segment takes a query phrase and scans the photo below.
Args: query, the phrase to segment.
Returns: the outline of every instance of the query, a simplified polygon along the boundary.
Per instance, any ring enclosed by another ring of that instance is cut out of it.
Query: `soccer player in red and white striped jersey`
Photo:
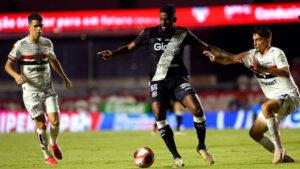
[[[48,139],[46,131],[47,127],[44,112],[46,112],[50,123],[50,145],[53,150],[56,157],[59,160],[63,158],[61,150],[57,143],[57,138],[59,131],[59,117],[60,111],[58,105],[58,98],[57,94],[54,90],[52,83],[51,76],[50,63],[54,70],[58,73],[65,83],[66,88],[72,88],[72,82],[68,79],[55,55],[52,42],[49,39],[42,37],[43,25],[43,19],[41,15],[37,13],[34,13],[28,16],[29,30],[29,35],[26,37],[18,41],[13,47],[8,57],[5,67],[6,72],[13,77],[18,85],[22,85],[23,93],[23,100],[27,110],[37,126],[37,137],[43,152],[45,159],[45,163],[51,165],[58,164],[48,149]],[[21,72],[19,73],[14,70],[15,61],[19,63]]]
[[[284,118],[298,109],[300,102],[299,91],[289,71],[289,65],[285,53],[279,48],[271,46],[272,33],[270,29],[266,27],[256,27],[253,32],[253,41],[254,49],[237,55],[233,55],[225,52],[221,54],[213,54],[207,50],[203,52],[206,56],[210,57],[211,61],[215,61],[222,64],[229,64],[240,63],[252,70],[261,88],[268,100],[262,104],[262,111],[258,116],[253,125],[249,133],[251,137],[269,151],[275,154],[272,162],[275,164],[282,162],[294,162],[294,159],[290,156],[286,154],[286,151],[282,145],[278,127],[278,125]],[[272,136],[271,138],[264,134],[268,130]]]

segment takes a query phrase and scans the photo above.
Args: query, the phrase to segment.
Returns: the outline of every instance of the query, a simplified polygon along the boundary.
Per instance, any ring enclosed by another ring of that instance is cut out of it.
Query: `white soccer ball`
[[[141,168],[147,168],[151,166],[153,164],[154,160],[154,154],[150,148],[145,147],[141,147],[137,149],[134,153],[134,155],[133,160],[136,165]]]

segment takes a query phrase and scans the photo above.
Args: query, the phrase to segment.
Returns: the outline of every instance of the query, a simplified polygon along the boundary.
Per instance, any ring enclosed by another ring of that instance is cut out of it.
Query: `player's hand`
[[[72,88],[72,83],[67,77],[64,81],[65,87],[68,89]]]
[[[252,60],[253,58],[253,63],[254,69],[253,70],[257,73],[263,73],[263,71],[261,70],[263,66],[260,64],[257,58],[256,59],[254,55],[253,57]]]
[[[19,74],[15,77],[16,84],[17,83],[19,85],[21,85],[25,83],[26,81],[26,79],[23,75]]]
[[[215,54],[214,56],[210,51],[204,50],[203,53],[205,56],[208,56],[211,62],[214,62],[216,57],[215,58]]]
[[[102,51],[97,53],[98,55],[102,55],[102,58],[106,61],[107,61],[111,59],[112,59],[112,52],[109,50],[104,50],[106,51]]]

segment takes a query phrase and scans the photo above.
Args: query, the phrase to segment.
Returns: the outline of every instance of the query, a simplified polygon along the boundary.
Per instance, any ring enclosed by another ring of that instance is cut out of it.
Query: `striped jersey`
[[[46,90],[52,87],[51,72],[49,63],[49,59],[56,58],[56,56],[53,49],[53,45],[51,41],[47,38],[41,37],[39,43],[35,43],[30,40],[29,36],[28,36],[18,41],[14,44],[13,48],[9,54],[8,58],[19,63],[20,67],[21,74],[26,78],[26,82],[22,86],[23,90]]]
[[[162,81],[178,77],[183,77],[188,75],[187,69],[184,64],[183,58],[183,54],[184,46],[189,45],[195,47],[199,47],[203,42],[199,40],[196,36],[187,29],[182,27],[176,27],[172,30],[167,32],[162,30],[160,26],[154,27],[149,27],[145,29],[138,35],[134,41],[134,43],[138,46],[146,45],[148,48],[149,54],[151,58],[151,62],[150,81]]]
[[[258,82],[261,88],[265,95],[268,99],[277,98],[281,98],[288,94],[293,96],[298,95],[298,89],[290,73],[289,79],[285,77],[281,77],[265,72],[260,74],[255,72],[254,71],[254,75]],[[253,57],[255,57],[262,66],[271,68],[278,69],[285,67],[289,67],[285,53],[280,49],[275,47],[271,47],[262,57],[258,51],[257,53],[255,49],[249,50],[250,54],[243,58],[242,57],[242,61],[244,65],[252,70],[254,69],[253,61]]]

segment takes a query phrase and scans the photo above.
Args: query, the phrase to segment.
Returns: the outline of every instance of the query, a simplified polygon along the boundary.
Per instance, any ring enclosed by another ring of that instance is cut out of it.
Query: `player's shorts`
[[[160,81],[156,82],[157,81],[151,81],[150,84],[150,99],[152,104],[155,101],[159,101],[163,102],[170,103],[170,100],[176,100],[181,102],[182,103],[186,96],[190,95],[191,94],[196,94],[196,91],[190,84],[187,77],[183,77],[179,78],[175,78],[171,80],[164,81]]]
[[[55,113],[60,113],[59,109],[58,100],[58,96],[56,92],[52,89],[50,89],[46,91],[36,91],[24,90],[23,93],[23,98],[24,104],[32,119],[33,119],[41,115],[45,112],[48,114],[48,113],[52,113],[57,112]]]
[[[284,97],[276,98],[274,99],[279,103],[280,107],[280,111],[279,109],[278,113],[275,113],[275,116],[277,116],[277,119],[279,123],[287,116],[297,110],[299,106],[300,102],[300,98],[298,94],[294,96],[291,96],[287,94],[285,95],[282,96]],[[267,122],[266,119],[262,113],[261,111],[258,116],[258,119],[262,122],[267,126]]]

